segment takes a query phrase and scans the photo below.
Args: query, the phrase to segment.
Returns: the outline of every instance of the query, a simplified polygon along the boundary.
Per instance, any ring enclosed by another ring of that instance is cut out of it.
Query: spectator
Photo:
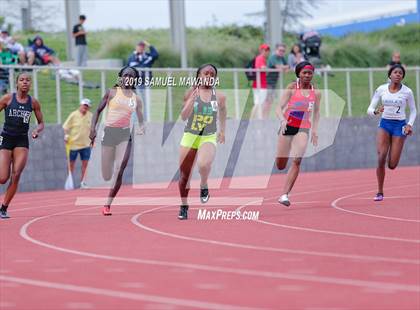
[[[267,96],[267,83],[266,72],[257,73],[257,77],[253,84],[254,105],[253,109],[251,113],[251,120],[257,117],[260,119],[262,116],[262,106],[265,104]],[[255,59],[255,69],[266,69],[267,67],[266,61],[270,53],[270,49],[269,45],[265,44],[261,44],[259,48],[259,55]],[[258,73],[260,76],[260,85],[258,85]]]
[[[10,36],[8,30],[4,27],[1,31],[0,38],[0,44],[2,43],[5,49],[9,50],[13,55],[17,55],[19,59],[20,64],[22,64],[22,65],[26,63],[26,57],[24,48],[21,44],[16,41],[16,39]]]
[[[271,104],[276,97],[277,88],[277,84],[279,77],[279,73],[280,72],[287,72],[290,69],[285,58],[286,45],[281,43],[276,45],[276,52],[269,57],[267,65],[269,69],[276,69],[279,71],[279,72],[268,72],[267,77],[267,90],[268,88],[266,104],[264,104],[263,111],[263,119],[268,119],[271,108]]]
[[[290,70],[294,71],[297,64],[305,60],[302,53],[300,46],[298,44],[294,44],[288,57],[288,65],[290,69]]]
[[[78,109],[70,114],[63,125],[64,133],[65,133],[64,140],[69,146],[70,152],[69,156],[70,164],[70,170],[73,174],[75,166],[75,162],[79,153],[82,162],[81,175],[81,188],[88,188],[84,180],[89,159],[90,159],[91,150],[90,146],[91,142],[89,137],[92,118],[92,114],[89,110],[91,106],[91,101],[86,98],[82,100]]]
[[[141,71],[141,68],[151,68],[153,64],[158,57],[159,56],[158,52],[154,46],[149,44],[147,41],[140,41],[137,45],[135,51],[129,56],[128,61],[128,66],[134,67],[139,70],[141,83],[139,83],[136,90],[138,95],[139,95],[144,103],[144,114],[147,120],[149,120],[150,107],[150,96],[149,89],[145,83],[145,79],[149,79],[152,77],[152,73],[149,71]],[[146,47],[149,47],[149,52],[146,52]]]
[[[77,66],[83,67],[87,66],[88,53],[86,37],[86,32],[83,26],[84,23],[86,19],[86,15],[80,15],[79,20],[79,24],[75,25],[73,28],[73,36],[75,39],[76,51],[77,49],[76,62]]]
[[[60,63],[59,59],[55,56],[53,55],[55,54],[54,50],[45,45],[44,44],[43,40],[39,35],[34,38],[33,43],[30,47],[28,54],[28,63],[29,65],[33,65],[37,59],[39,64],[44,65],[51,63],[58,66]]]
[[[387,64],[388,69],[393,66],[397,64],[401,65],[405,68],[406,67],[405,65],[401,63],[401,56],[399,51],[394,51],[392,55],[391,61],[390,61],[388,65]]]

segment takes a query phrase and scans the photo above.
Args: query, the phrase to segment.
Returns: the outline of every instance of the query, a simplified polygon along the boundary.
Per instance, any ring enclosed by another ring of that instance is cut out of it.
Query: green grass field
[[[57,106],[55,76],[50,70],[46,69],[38,72],[38,98],[41,103],[46,123],[57,123]],[[371,97],[368,80],[368,73],[356,72],[351,74],[352,116],[364,116]],[[341,114],[341,109],[344,104],[342,116],[348,116],[346,81],[345,73],[340,72],[328,77],[329,100],[331,115]],[[153,87],[151,91],[151,121],[169,120],[168,95],[168,90],[164,87]],[[63,122],[69,113],[78,108],[79,96],[79,86],[60,81],[61,89],[61,117]],[[220,80],[219,88],[227,94],[228,117],[235,118],[235,107],[233,74],[229,72],[221,72],[219,76]],[[252,94],[244,73],[238,73],[240,115],[246,117],[247,113],[252,106],[247,101],[248,96]],[[181,108],[183,96],[187,87],[172,87],[173,118],[177,118]],[[83,96],[92,100],[94,110],[101,99],[101,89],[85,89],[83,91]],[[89,70],[83,74],[84,80],[100,84],[101,80],[100,71]],[[386,81],[386,72],[373,72],[373,90]],[[408,71],[404,83],[412,89],[416,95],[415,72]],[[116,71],[107,71],[106,76],[106,88],[112,87],[115,83]],[[314,79],[315,85],[320,89],[325,89],[323,77],[316,75]],[[284,87],[295,78],[294,74],[289,73],[284,76]],[[154,76],[165,76],[165,73],[155,73]],[[188,76],[179,74],[175,76],[177,81],[180,76]],[[3,113],[1,113],[0,122],[4,119]],[[322,101],[323,109],[326,102]]]

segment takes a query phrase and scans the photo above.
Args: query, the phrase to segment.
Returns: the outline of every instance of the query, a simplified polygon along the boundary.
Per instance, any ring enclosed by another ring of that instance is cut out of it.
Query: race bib
[[[215,112],[217,112],[218,108],[218,104],[217,101],[211,101],[212,110]]]
[[[312,102],[309,102],[308,108],[308,112],[312,112],[313,110],[313,109],[315,102],[311,101]]]

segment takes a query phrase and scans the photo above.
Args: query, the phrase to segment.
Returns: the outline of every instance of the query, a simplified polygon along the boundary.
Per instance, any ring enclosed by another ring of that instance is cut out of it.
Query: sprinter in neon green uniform
[[[225,143],[226,100],[225,96],[219,92],[215,93],[214,82],[217,77],[217,69],[214,65],[206,64],[198,68],[196,77],[198,84],[189,90],[184,97],[184,104],[181,113],[182,120],[187,121],[180,147],[180,171],[179,188],[182,202],[178,218],[181,219],[188,219],[188,205],[187,200],[189,189],[189,181],[196,158],[201,178],[200,189],[200,198],[202,203],[206,203],[210,199],[207,182],[212,163],[215,157],[217,143]],[[217,124],[217,118],[219,121],[219,131]]]

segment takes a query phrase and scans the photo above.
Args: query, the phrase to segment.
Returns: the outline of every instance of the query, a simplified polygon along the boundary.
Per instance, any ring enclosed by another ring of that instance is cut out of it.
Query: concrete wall
[[[322,120],[319,132],[322,146],[315,155],[305,158],[302,164],[302,171],[312,171],[376,167],[376,147],[375,143],[377,126],[377,120],[368,118],[354,118],[338,120],[329,119]],[[273,168],[277,139],[278,124],[274,121],[268,121],[242,122],[230,120],[227,125],[226,144],[218,147],[216,158],[211,177],[257,175],[269,174]],[[175,176],[178,160],[179,141],[182,135],[183,123],[176,123],[173,127],[167,126],[163,129],[161,124],[148,124],[146,136],[136,136],[133,153],[124,176],[124,183],[131,183],[134,175],[135,183],[171,181]],[[20,191],[31,191],[51,189],[62,189],[67,175],[67,168],[65,152],[63,141],[63,132],[60,126],[52,125],[46,127],[45,131],[38,140],[30,141],[30,149],[29,160],[21,180]],[[400,165],[420,165],[420,126],[414,126],[414,136],[408,138],[405,145],[401,159]],[[100,160],[96,159],[89,167],[89,174],[91,178],[94,173],[100,171]],[[162,148],[162,132],[171,133]],[[80,173],[78,164],[74,183],[79,184]],[[93,150],[99,154],[100,144]],[[0,192],[4,191],[6,185],[0,186]],[[334,126],[339,128],[334,136]],[[328,146],[329,142],[334,145]]]

